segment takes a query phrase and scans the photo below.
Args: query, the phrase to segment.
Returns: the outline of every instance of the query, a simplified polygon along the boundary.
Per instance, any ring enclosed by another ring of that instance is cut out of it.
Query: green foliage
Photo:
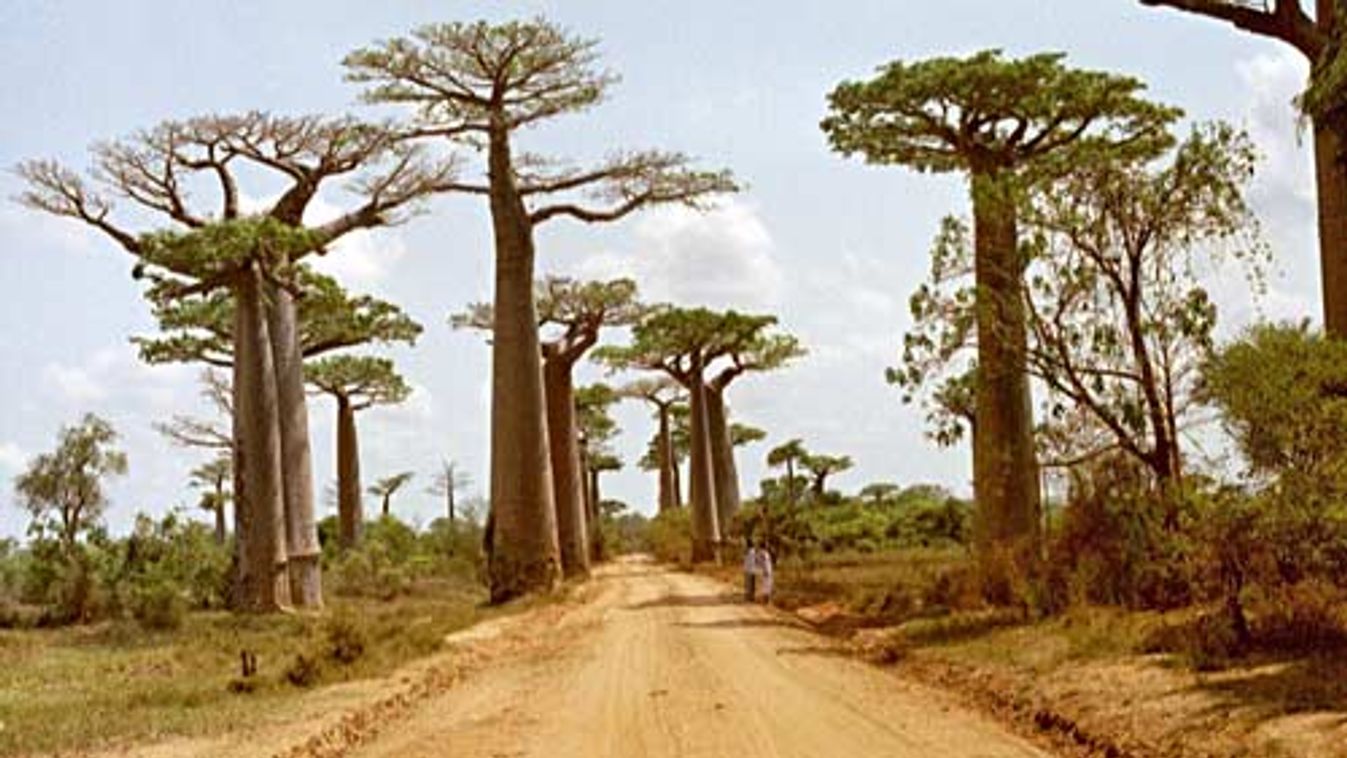
[[[311,358],[342,348],[371,343],[388,344],[398,342],[414,344],[423,328],[394,304],[369,296],[352,296],[334,279],[297,263],[292,269],[293,286],[300,295],[296,300],[302,355]],[[204,362],[216,365],[228,365],[232,362],[234,303],[231,291],[217,289],[183,298],[169,289],[153,301],[155,317],[163,334],[157,337],[132,337],[143,360],[152,363],[181,362]]]
[[[896,61],[879,68],[879,75],[870,81],[841,83],[829,96],[830,115],[820,124],[834,150],[846,155],[861,154],[871,163],[905,165],[926,172],[1013,170],[1032,160],[1043,170],[1051,157],[1049,174],[1072,166],[1082,154],[1103,150],[1130,155],[1152,155],[1172,144],[1167,128],[1182,112],[1138,98],[1145,86],[1138,80],[1107,73],[1069,69],[1062,64],[1064,55],[1053,53],[1007,60],[997,51],[984,51],[965,58],[942,57],[911,63]]]
[[[140,237],[141,261],[137,268],[137,275],[147,273],[146,265],[205,281],[220,278],[238,270],[250,261],[256,261],[271,269],[284,273],[289,261],[321,247],[323,240],[318,232],[290,225],[269,216],[250,216],[213,222],[190,230],[171,229],[148,233]],[[157,279],[149,294],[152,300],[160,300],[180,285],[176,278]]]
[[[375,405],[389,405],[401,403],[410,395],[411,389],[400,374],[396,371],[390,359],[372,356],[336,355],[304,363],[305,380],[320,391],[339,398],[345,398],[357,411]]]
[[[632,340],[629,346],[606,346],[595,351],[595,359],[614,370],[629,369],[662,370],[681,382],[686,382],[694,365],[707,366],[716,358],[761,346],[764,340],[771,338],[763,332],[777,322],[776,317],[742,314],[735,311],[718,312],[705,308],[682,308],[666,305],[652,308],[632,329]],[[774,343],[772,353],[794,352]]]
[[[360,546],[352,550],[340,550],[334,533],[324,544],[324,561],[329,591],[340,597],[369,598],[387,601],[418,592],[422,585],[443,581],[475,583],[480,577],[481,528],[465,517],[450,525],[447,519],[437,519],[423,532],[419,533],[391,515],[365,524]]]
[[[688,508],[676,508],[657,515],[649,521],[646,539],[650,551],[660,561],[675,564],[687,564],[691,561],[692,540],[690,512]]]
[[[127,467],[126,455],[112,447],[118,436],[109,423],[92,414],[87,414],[77,426],[62,427],[55,452],[38,455],[15,481],[15,489],[21,505],[31,516],[30,533],[39,538],[47,532],[56,535],[67,556],[73,559],[77,539],[96,523],[106,505],[102,482],[107,477],[125,474]]]

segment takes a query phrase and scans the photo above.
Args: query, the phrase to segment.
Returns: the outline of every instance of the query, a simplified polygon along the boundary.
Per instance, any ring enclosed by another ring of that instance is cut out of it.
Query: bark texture
[[[979,375],[976,394],[978,433],[974,439],[974,476],[977,511],[975,537],[980,549],[998,545],[1013,547],[1037,541],[1040,522],[1039,482],[1033,436],[1031,396],[1027,370],[1027,328],[1022,294],[1024,266],[1017,245],[1016,206],[1008,177],[994,171],[975,171],[972,178],[975,233],[975,272],[977,292],[978,365]]]
[[[289,606],[289,583],[286,568],[285,535],[280,432],[277,420],[277,397],[274,367],[261,275],[255,268],[245,272],[243,280],[236,285],[235,352],[233,385],[235,416],[235,496],[240,550],[236,585],[239,610],[255,612],[272,612]]]
[[[715,560],[720,536],[711,453],[705,384],[703,378],[703,367],[700,355],[694,355],[688,385],[690,400],[690,495],[692,538],[692,562],[703,562]]]
[[[723,538],[740,508],[740,492],[732,441],[722,389],[709,385],[706,389],[706,412],[718,524]]]
[[[1324,316],[1327,334],[1339,338],[1347,338],[1347,157],[1344,153],[1344,140],[1331,129],[1316,122],[1314,126],[1314,148],[1317,188],[1318,223]]]
[[[588,575],[590,565],[589,534],[589,517],[580,462],[571,364],[569,360],[548,347],[543,366],[547,413],[547,428],[551,465],[558,543],[563,574],[568,577]]]
[[[348,549],[356,547],[360,542],[363,525],[363,513],[360,474],[358,436],[354,409],[349,397],[337,396],[337,456],[339,540],[342,547]]]
[[[665,404],[658,407],[658,427],[656,449],[659,467],[658,503],[660,513],[679,508],[678,469],[673,447],[669,405]]]
[[[313,468],[309,435],[309,421],[304,380],[303,361],[295,299],[291,292],[281,287],[269,286],[267,302],[268,327],[274,362],[281,455],[282,486],[286,533],[286,555],[291,601],[297,608],[322,608],[321,550],[318,539],[314,502]]]
[[[488,569],[491,600],[498,603],[533,590],[547,590],[554,586],[560,572],[555,511],[545,417],[540,348],[533,288],[535,253],[530,219],[516,186],[506,124],[495,123],[489,141],[490,202],[496,258],[493,335],[491,465],[491,496],[494,519]]]

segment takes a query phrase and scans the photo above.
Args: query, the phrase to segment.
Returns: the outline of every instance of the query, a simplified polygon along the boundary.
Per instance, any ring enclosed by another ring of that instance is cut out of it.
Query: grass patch
[[[482,618],[483,591],[453,582],[423,582],[412,594],[389,601],[337,598],[322,615],[236,616],[221,612],[191,613],[176,630],[147,631],[132,620],[49,630],[0,631],[0,756],[79,749],[100,745],[141,742],[171,735],[202,735],[223,731],[269,713],[284,713],[284,702],[297,696],[305,686],[372,677],[388,673],[405,662],[436,651],[447,634]],[[255,655],[257,670],[245,692],[231,692],[230,683],[241,679],[241,651]],[[311,666],[293,683],[296,661],[303,656]]]

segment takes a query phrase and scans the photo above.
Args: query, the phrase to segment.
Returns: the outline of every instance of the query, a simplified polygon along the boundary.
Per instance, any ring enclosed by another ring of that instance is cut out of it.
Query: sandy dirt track
[[[593,597],[563,618],[544,613],[523,621],[533,641],[383,727],[355,756],[451,756],[455,758],[826,757],[868,758],[1041,756],[1045,754],[979,716],[963,711],[945,696],[839,654],[836,648],[783,615],[742,603],[723,583],[630,559],[603,569],[593,581]]]

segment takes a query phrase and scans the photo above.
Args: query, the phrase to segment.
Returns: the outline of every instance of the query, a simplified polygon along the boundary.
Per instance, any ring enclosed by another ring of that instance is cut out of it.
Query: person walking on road
[[[759,593],[763,603],[770,604],[772,599],[774,579],[774,567],[770,552],[764,547],[760,547],[755,550],[757,567],[756,575]]]
[[[756,598],[756,589],[759,564],[758,554],[760,550],[749,540],[745,540],[746,548],[743,567],[744,573],[744,597],[746,602],[754,602]]]

